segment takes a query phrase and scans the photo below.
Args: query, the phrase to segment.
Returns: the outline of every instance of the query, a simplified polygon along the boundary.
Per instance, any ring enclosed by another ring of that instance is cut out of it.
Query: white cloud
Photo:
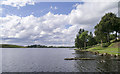
[[[92,32],[94,27],[103,15],[108,12],[112,12],[117,13],[117,3],[111,2],[104,3],[104,2],[99,3],[97,2],[89,2],[82,5],[77,5],[75,10],[74,8],[68,15],[58,14],[54,14],[50,12],[49,12],[43,16],[39,17],[34,17],[36,16],[30,15],[25,17],[21,17],[14,15],[8,15],[5,17],[0,17],[0,20],[2,20],[2,24],[0,26],[1,27],[0,31],[2,31],[1,37],[3,38],[5,44],[6,43],[17,43],[22,45],[27,44],[37,44],[54,45],[74,45],[74,39],[76,35],[78,30],[81,28],[83,28]],[[68,24],[72,25],[70,27],[66,28],[65,25],[70,25]],[[51,8],[53,8],[52,6]]]
[[[77,4],[73,5],[73,7],[77,7],[79,4],[80,3],[75,3]]]
[[[55,10],[58,9],[55,5],[55,9],[54,7]]]
[[[2,15],[3,9],[4,8],[0,7],[0,17]]]
[[[105,11],[109,12],[109,10],[110,12],[112,8],[113,9],[117,8],[117,2],[106,2],[108,3],[103,2],[99,3],[100,2],[86,2],[85,4],[79,5],[75,8],[77,9],[73,9],[69,15],[70,20],[70,24],[91,24],[99,20],[100,17],[104,15]],[[113,11],[116,13],[118,12]]]
[[[35,1],[33,0],[5,0],[1,1],[1,4],[6,5],[8,5],[19,8],[27,5],[27,4],[32,5],[34,5]]]
[[[59,9],[55,6],[56,7],[50,6],[50,9],[55,10]]]
[[[87,2],[118,2],[120,0],[82,0],[80,1]]]

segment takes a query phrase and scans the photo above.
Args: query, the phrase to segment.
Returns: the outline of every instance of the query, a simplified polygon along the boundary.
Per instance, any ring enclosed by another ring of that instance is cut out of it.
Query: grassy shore
[[[87,51],[98,52],[102,54],[104,53],[116,55],[116,54],[120,55],[120,42],[114,42],[116,43],[112,43],[107,47],[102,47],[99,45],[94,46],[83,51]],[[74,50],[78,50],[80,49],[76,49]]]
[[[16,45],[6,44],[0,44],[0,48],[26,48],[23,46]]]

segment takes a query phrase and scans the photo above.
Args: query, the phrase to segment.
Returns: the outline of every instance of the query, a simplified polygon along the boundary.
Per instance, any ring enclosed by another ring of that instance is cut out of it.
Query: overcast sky
[[[76,35],[80,28],[84,28],[86,30],[93,32],[94,30],[94,26],[99,22],[101,18],[105,13],[112,12],[116,14],[118,13],[118,4],[117,0],[113,2],[113,0],[106,0],[106,2],[97,0],[93,0],[92,2],[89,0],[82,0],[78,2],[41,2],[37,0],[2,0],[4,1],[0,2],[2,6],[0,8],[0,15],[1,13],[0,20],[1,21],[0,28],[0,34],[1,34],[0,38],[2,38],[2,42],[1,43],[11,44],[24,45],[38,44],[45,45],[67,46],[75,45],[74,44],[74,40],[76,36]]]

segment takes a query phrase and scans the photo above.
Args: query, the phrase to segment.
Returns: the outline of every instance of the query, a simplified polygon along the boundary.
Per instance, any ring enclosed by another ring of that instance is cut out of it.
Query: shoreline
[[[75,51],[84,52],[88,52],[92,53],[96,55],[105,56],[112,56],[116,57],[120,56],[120,54],[114,54],[110,53],[112,54],[106,52],[102,52],[89,50],[81,50],[77,49],[77,51],[75,48]]]
[[[114,43],[110,45],[107,47],[102,47],[99,45],[94,46],[90,48],[83,50],[78,49],[74,49],[74,50],[84,52],[90,52],[96,55],[104,56],[108,55],[118,57],[116,56],[120,56],[120,47],[119,49],[120,45],[119,47],[120,43],[120,42],[115,42],[117,43]],[[117,45],[118,45],[118,46],[117,47]]]

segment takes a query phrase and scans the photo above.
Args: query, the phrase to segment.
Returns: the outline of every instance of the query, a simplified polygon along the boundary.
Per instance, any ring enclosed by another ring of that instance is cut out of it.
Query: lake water
[[[120,62],[112,59],[117,59],[117,58],[106,56],[101,56],[95,55],[89,52],[77,52],[72,49],[74,48],[3,48],[2,51],[2,72],[102,72],[117,72],[118,70],[118,65]],[[85,58],[83,57],[90,58],[95,58],[95,60],[64,60],[64,58],[68,58],[70,57],[78,57]],[[100,62],[103,60],[104,60],[104,62]]]

